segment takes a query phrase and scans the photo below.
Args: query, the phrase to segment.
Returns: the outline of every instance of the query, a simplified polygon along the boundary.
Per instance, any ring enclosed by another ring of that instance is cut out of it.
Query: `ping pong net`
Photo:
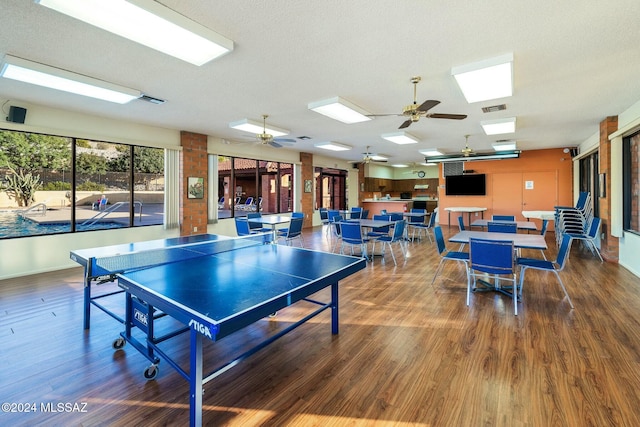
[[[146,268],[178,262],[196,258],[214,255],[220,253],[257,245],[262,245],[270,242],[271,233],[259,233],[252,235],[215,241],[199,242],[173,246],[166,248],[146,250],[96,259],[96,265],[112,274],[129,272]]]

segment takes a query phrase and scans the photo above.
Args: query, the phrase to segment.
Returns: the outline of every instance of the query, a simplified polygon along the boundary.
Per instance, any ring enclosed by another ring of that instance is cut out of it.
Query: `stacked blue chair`
[[[555,218],[556,236],[557,244],[560,245],[562,235],[567,233],[574,234],[587,234],[589,226],[593,217],[593,210],[591,200],[590,192],[581,192],[575,207],[559,206],[555,206]]]

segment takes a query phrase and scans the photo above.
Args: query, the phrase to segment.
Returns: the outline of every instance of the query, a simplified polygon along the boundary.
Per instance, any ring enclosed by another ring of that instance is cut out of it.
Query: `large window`
[[[245,216],[248,212],[275,213],[284,213],[293,211],[293,165],[289,163],[284,163],[242,158],[218,156],[218,218],[227,218],[235,216]]]
[[[23,132],[0,130],[0,175],[2,182],[0,197],[0,238],[9,238],[92,230],[162,224],[164,217],[164,150],[160,149]]]
[[[623,139],[623,227],[625,231],[640,234],[640,132]]]
[[[316,182],[316,194],[315,209],[323,208],[332,209],[346,209],[347,202],[346,195],[347,172],[343,170],[323,168],[317,167],[314,174]]]
[[[579,160],[580,176],[579,192],[589,192],[591,196],[590,200],[592,204],[594,216],[599,217],[599,196],[600,192],[599,183],[599,153],[595,152]]]

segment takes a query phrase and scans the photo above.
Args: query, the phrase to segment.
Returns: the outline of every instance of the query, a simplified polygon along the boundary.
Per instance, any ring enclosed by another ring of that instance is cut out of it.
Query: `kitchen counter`
[[[369,210],[369,217],[380,213],[380,211],[384,209],[388,212],[408,212],[414,207],[423,209],[427,209],[428,212],[432,212],[437,207],[438,201],[434,199],[420,198],[407,199],[393,198],[388,199],[384,198],[375,200],[373,199],[363,199],[363,208]]]

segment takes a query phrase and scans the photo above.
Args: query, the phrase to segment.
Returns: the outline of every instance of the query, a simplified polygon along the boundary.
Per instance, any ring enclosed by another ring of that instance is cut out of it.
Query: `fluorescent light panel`
[[[35,0],[39,4],[164,53],[198,66],[202,65],[233,50],[233,41],[195,22],[155,1],[145,0]]]
[[[429,157],[434,156],[440,156],[445,154],[439,150],[441,149],[437,148],[429,148],[427,149],[419,150],[419,154],[420,153],[425,156]]]
[[[371,120],[371,117],[367,117],[368,112],[340,97],[334,97],[329,99],[313,102],[308,104],[308,109],[312,110],[338,121],[348,124],[356,123]]]
[[[405,132],[396,132],[392,133],[381,134],[381,137],[386,140],[393,142],[400,145],[419,143],[419,140],[413,136]]]
[[[143,95],[139,91],[64,70],[9,55],[5,55],[2,67],[0,71],[0,76],[3,77],[49,88],[122,104],[138,98]]]
[[[333,151],[347,151],[352,149],[352,147],[347,145],[331,141],[327,141],[329,142],[323,142],[314,144],[315,147]]]
[[[370,159],[378,161],[384,161],[389,159],[389,156],[388,156],[381,154],[372,154],[368,157],[370,157]]]
[[[492,143],[492,146],[494,150],[498,152],[503,151],[511,151],[516,150],[517,146],[516,141],[514,140],[510,140],[508,141],[504,141]]]
[[[484,101],[512,96],[513,92],[513,53],[508,54],[478,62],[452,68],[451,72],[463,93],[468,103]]]
[[[400,168],[404,168],[410,166],[407,164],[393,164],[390,166]]]
[[[500,119],[495,120],[485,121],[481,121],[481,125],[486,135],[493,135],[511,133],[515,133],[516,121],[516,117]]]
[[[264,124],[250,119],[245,118],[241,120],[229,123],[229,127],[235,129],[255,134],[261,134],[265,132],[275,137],[286,135],[290,133],[290,131],[280,128],[275,127],[271,125],[264,126]]]

